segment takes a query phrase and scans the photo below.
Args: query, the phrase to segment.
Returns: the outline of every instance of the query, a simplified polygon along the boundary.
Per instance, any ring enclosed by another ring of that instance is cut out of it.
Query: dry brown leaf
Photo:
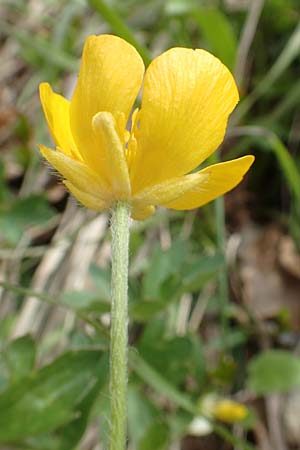
[[[244,228],[241,233],[241,242],[238,250],[239,262],[238,273],[242,286],[242,300],[254,317],[261,319],[273,318],[279,314],[282,310],[286,310],[290,311],[290,316],[295,326],[299,325],[300,303],[300,280],[290,275],[290,272],[282,269],[282,257],[280,265],[279,253],[280,245],[284,236],[279,227],[272,225],[265,227],[259,227],[255,225],[251,225]]]
[[[279,244],[278,253],[278,260],[281,267],[284,270],[289,274],[299,279],[300,281],[300,253],[297,251],[294,240],[289,236],[283,236],[280,240]]]

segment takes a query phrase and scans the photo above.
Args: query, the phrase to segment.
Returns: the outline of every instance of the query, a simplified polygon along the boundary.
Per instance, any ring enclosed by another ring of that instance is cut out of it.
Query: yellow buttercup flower
[[[230,423],[234,423],[242,421],[249,415],[249,411],[247,407],[243,404],[237,402],[233,400],[225,398],[220,398],[217,394],[211,393],[206,395],[201,399],[200,406],[200,411],[204,416],[212,419],[213,418],[223,422]]]
[[[249,155],[234,160],[213,165],[194,173],[190,173],[215,151],[223,140],[228,118],[238,101],[238,91],[231,73],[216,57],[201,49],[171,48],[152,61],[144,75],[143,61],[135,49],[121,38],[111,35],[91,36],[85,42],[78,82],[70,102],[53,91],[47,82],[40,85],[41,100],[50,131],[56,144],[56,151],[41,145],[40,149],[43,155],[62,176],[66,186],[77,199],[86,207],[99,211],[109,209],[119,200],[128,202],[132,207],[132,217],[141,220],[153,214],[157,205],[178,210],[186,210],[199,207],[230,190],[239,183],[253,162],[254,157]],[[132,108],[143,82],[143,91],[141,109],[136,109],[131,116],[131,132],[127,131],[126,127]]]

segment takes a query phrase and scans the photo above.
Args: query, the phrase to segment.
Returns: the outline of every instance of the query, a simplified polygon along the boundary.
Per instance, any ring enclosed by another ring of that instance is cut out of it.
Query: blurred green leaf
[[[164,251],[157,247],[151,259],[143,280],[143,298],[154,299],[160,297],[160,290],[163,283],[169,277],[174,274],[178,274],[185,258],[186,257],[187,249],[186,243],[182,241],[176,241],[169,249]]]
[[[288,150],[279,138],[275,134],[269,138],[270,145],[277,158],[278,162],[280,165],[285,175],[286,179],[291,191],[294,195],[297,201],[300,202],[300,171],[290,154]]]
[[[5,180],[5,175],[4,164],[0,158],[0,213],[5,203],[10,196],[10,193],[7,187]]]
[[[75,310],[83,311],[88,312],[93,312],[104,313],[110,311],[110,302],[106,300],[103,300],[97,296],[97,293],[88,291],[65,291],[60,297],[60,301],[65,305]]]
[[[102,356],[99,365],[99,374],[97,382],[87,395],[83,397],[81,401],[76,406],[76,414],[75,419],[55,430],[55,433],[46,433],[26,439],[22,444],[27,444],[26,449],[35,450],[58,450],[75,449],[83,435],[87,426],[92,407],[102,386],[106,384],[108,372],[108,353]]]
[[[7,362],[3,352],[4,351],[0,352],[0,392],[4,390],[8,385],[10,380],[9,381],[10,375],[9,370],[7,366]]]
[[[251,360],[248,366],[249,375],[247,384],[251,390],[258,394],[270,394],[276,392],[287,392],[295,388],[300,387],[300,358],[295,356],[289,352],[281,350],[267,350]]]
[[[162,311],[165,310],[168,304],[174,300],[170,297],[162,300],[148,301],[144,301],[131,303],[129,309],[130,317],[137,321],[146,322]]]
[[[6,211],[1,211],[0,216],[0,227],[4,237],[8,241],[12,244],[17,244],[23,234],[30,226],[44,226],[54,215],[54,210],[49,205],[46,198],[41,195],[33,194],[27,197],[18,199],[14,201],[8,207]]]
[[[174,16],[186,14],[190,12],[195,9],[197,0],[167,0],[165,3],[164,7],[165,9],[165,13],[170,16]]]
[[[97,372],[97,381],[90,390],[87,395],[83,397],[81,401],[76,405],[77,417],[66,426],[57,431],[60,436],[60,442],[57,450],[64,450],[68,448],[75,448],[79,441],[83,435],[87,425],[91,409],[100,390],[107,382],[109,367],[109,356],[107,352],[101,358]]]
[[[182,270],[181,277],[182,291],[190,292],[194,292],[196,291],[212,278],[214,278],[224,267],[224,258],[222,254],[218,253],[211,256],[202,256],[194,259],[189,263],[185,264]]]
[[[226,16],[220,9],[214,8],[207,8],[201,7],[196,10],[194,10],[192,16],[196,22],[202,35],[208,44],[209,50],[223,62],[229,69],[233,69],[237,50],[237,40],[230,22]]]
[[[110,270],[105,270],[101,268],[94,264],[92,264],[89,270],[89,273],[92,279],[92,281],[94,285],[97,292],[97,296],[102,299],[105,300],[110,301],[111,295],[111,286],[110,282],[111,276]]]
[[[142,45],[139,42],[135,37],[130,27],[128,27],[122,17],[118,14],[116,10],[109,5],[105,0],[89,0],[89,3],[94,10],[109,24],[113,32],[133,45],[137,50],[143,59],[146,66],[150,63],[151,59],[147,49]]]
[[[197,411],[196,410],[189,396],[185,393],[177,389],[167,378],[163,376],[156,370],[152,367],[133,349],[129,354],[129,361],[130,365],[137,375],[152,388],[175,403],[178,406],[193,414]]]
[[[83,402],[87,399],[91,392],[99,382],[99,376],[103,380],[103,370],[99,352],[93,351],[67,352],[50,364],[40,369],[34,373],[21,379],[10,386],[0,395],[0,442],[4,443],[13,442],[35,435],[51,431],[78,418]]]
[[[95,414],[97,418],[97,422],[95,422],[99,424],[99,438],[102,444],[104,449],[109,449],[110,441],[110,398],[109,387],[110,386],[106,385],[103,390],[95,406]]]
[[[157,420],[150,424],[148,429],[138,446],[138,450],[167,450],[169,447],[169,432],[167,424],[163,422]]]
[[[36,345],[34,340],[30,335],[26,335],[21,337],[14,340],[9,343],[5,350],[5,359],[7,364],[10,371],[10,378],[11,384],[19,380],[23,377],[31,372],[34,368],[36,352]]]
[[[156,419],[159,414],[158,410],[150,401],[142,391],[142,390],[135,385],[129,385],[128,396],[128,420],[129,434],[134,446],[138,448],[138,444],[145,434],[151,424]]]
[[[195,376],[195,361],[197,358],[197,363],[202,365],[202,371],[204,371],[204,362],[203,355],[199,347],[195,347],[194,344],[189,337],[180,337],[168,338],[158,334],[154,335],[151,329],[154,326],[150,323],[147,327],[138,345],[138,349],[143,358],[154,368],[175,385],[180,386],[185,380],[187,376]]]
[[[267,26],[277,31],[278,30],[283,36],[284,32],[289,33],[291,26],[295,25],[299,16],[299,5],[298,0],[266,0],[265,3],[263,17],[265,19],[265,23],[262,23],[262,26]]]

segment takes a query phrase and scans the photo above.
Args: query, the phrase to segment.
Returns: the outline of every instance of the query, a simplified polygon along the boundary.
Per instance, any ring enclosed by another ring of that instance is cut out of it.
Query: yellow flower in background
[[[132,217],[140,221],[153,214],[157,205],[178,210],[186,210],[199,207],[232,189],[240,182],[255,159],[251,154],[234,160],[213,165],[194,173],[189,174],[211,155],[223,141],[228,118],[239,99],[236,85],[230,72],[219,60],[209,53],[201,49],[172,48],[154,59],[144,74],[144,64],[136,49],[122,39],[112,35],[91,35],[85,42],[78,82],[70,102],[63,97],[53,92],[47,82],[40,85],[41,100],[50,131],[56,144],[56,151],[41,145],[40,149],[43,155],[62,176],[66,186],[79,201],[88,208],[100,211],[111,208],[117,200],[129,202],[132,207]],[[143,91],[141,109],[136,109],[131,116],[131,132],[127,131],[126,127],[134,103],[143,83]]]
[[[216,402],[215,408],[213,414],[214,417],[219,420],[228,423],[235,423],[244,420],[248,416],[249,412],[246,406],[240,403],[228,399],[224,399]]]
[[[227,423],[234,423],[242,421],[247,418],[249,414],[249,410],[244,404],[240,403],[228,398],[222,398],[217,395],[213,393],[209,393],[202,398],[200,404],[200,410],[204,417],[211,419],[215,419]]]

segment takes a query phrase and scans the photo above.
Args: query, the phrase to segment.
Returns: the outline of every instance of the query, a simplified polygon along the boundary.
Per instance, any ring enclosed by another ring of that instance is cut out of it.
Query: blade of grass
[[[163,377],[154,369],[138,354],[136,350],[131,349],[129,353],[129,363],[132,368],[140,377],[144,381],[155,390],[171,400],[177,405],[194,415],[197,413],[197,410],[188,396],[180,392]]]
[[[12,35],[25,49],[32,51],[40,58],[50,67],[52,66],[57,67],[63,70],[71,71],[72,72],[77,71],[78,67],[78,61],[67,53],[53,45],[52,43],[45,39],[38,36],[32,37],[32,35],[27,32],[23,30],[18,30],[17,28],[2,22],[1,23],[1,31],[8,35]]]
[[[147,49],[138,42],[131,30],[125,23],[116,11],[108,5],[105,1],[101,0],[89,0],[90,5],[110,26],[113,32],[124,39],[135,47],[140,54],[146,66],[148,66],[151,61],[150,55]]]
[[[45,302],[51,305],[56,306],[73,311],[79,318],[88,323],[99,332],[102,336],[109,338],[109,334],[108,330],[99,323],[84,313],[79,311],[72,308],[68,305],[61,303],[58,298],[51,297],[46,294],[42,293],[26,288],[10,284],[4,281],[0,281],[0,286],[7,290],[8,290],[18,295],[22,295],[28,297],[33,297]]]
[[[265,124],[271,124],[277,121],[286,114],[293,108],[298,106],[300,101],[300,80],[294,84],[290,86],[289,90],[283,98],[278,105],[266,118],[262,118],[262,122]]]
[[[268,145],[269,149],[274,153],[282,170],[291,193],[294,197],[297,204],[300,202],[300,172],[297,166],[285,145],[283,143],[275,133],[263,127],[255,126],[245,126],[243,127],[237,127],[229,132],[229,136],[246,136],[256,140],[259,144],[262,142]]]
[[[224,426],[216,423],[212,423],[212,425],[214,432],[224,439],[235,447],[239,449],[248,450],[258,450],[257,447],[244,441],[243,439],[237,437],[233,434]]]
[[[231,121],[231,125],[235,125],[241,121],[241,120],[247,113],[258,99],[267,93],[269,90],[300,53],[300,23],[299,23],[290,37],[278,58],[264,77],[253,91],[241,102],[233,116]]]
[[[192,11],[191,18],[196,21],[199,30],[201,34],[207,42],[211,51],[228,67],[232,69],[234,64],[237,48],[237,40],[233,28],[229,19],[219,8],[215,8],[210,6],[211,7],[199,7]]]
[[[234,75],[237,82],[238,86],[242,86],[244,80],[247,63],[248,56],[255,34],[265,2],[265,0],[254,0],[249,3],[248,15],[244,26],[240,40],[236,58],[236,66],[234,71]]]
[[[60,20],[54,20],[53,27],[52,38],[51,40],[54,46],[64,50],[66,44],[67,37],[71,35],[70,33],[74,19],[81,14],[84,14],[84,10],[85,4],[78,2],[68,2],[62,10],[60,16]]]

